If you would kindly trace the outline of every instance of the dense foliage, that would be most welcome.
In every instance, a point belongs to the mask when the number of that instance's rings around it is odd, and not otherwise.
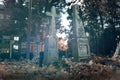
[[[117,40],[116,40],[119,35],[117,32],[118,28],[117,30],[116,26],[120,27],[119,26],[119,19],[120,15],[117,14],[120,13],[118,10],[120,6],[118,0],[110,0],[112,1],[106,0],[84,0],[85,7],[84,11],[83,11],[85,16],[83,16],[84,21],[87,21],[87,25],[85,25],[87,29],[86,29],[90,34],[90,43],[92,52],[99,54],[106,55],[108,54],[111,55],[114,53],[116,46]]]

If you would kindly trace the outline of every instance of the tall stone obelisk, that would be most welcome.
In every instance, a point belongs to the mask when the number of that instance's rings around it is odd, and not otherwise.
[[[49,35],[48,33],[49,36],[47,38],[47,42],[46,47],[47,45],[46,49],[47,47],[46,52],[46,61],[47,63],[51,63],[57,60],[58,58],[58,40],[56,34],[56,26],[55,19],[57,15],[56,13],[56,9],[54,5],[53,7],[52,5],[51,12],[46,12],[46,15],[51,17],[49,29]]]
[[[75,60],[79,60],[85,58],[90,57],[90,53],[89,44],[88,38],[86,36],[85,32],[81,19],[80,20],[78,13],[79,15],[79,11],[77,10],[79,10],[79,6],[78,5],[74,5],[73,8],[73,33],[72,48],[72,53]]]

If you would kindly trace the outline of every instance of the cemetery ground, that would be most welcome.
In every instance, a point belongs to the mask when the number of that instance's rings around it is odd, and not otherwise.
[[[0,63],[0,80],[120,80],[120,58],[105,58],[95,56],[88,60],[80,61],[76,62],[71,60],[71,58],[64,58],[61,60],[55,62],[52,64],[42,66],[44,67],[39,67],[38,63],[34,63],[31,61],[25,60],[17,61],[11,60],[13,61],[8,60],[2,61]]]

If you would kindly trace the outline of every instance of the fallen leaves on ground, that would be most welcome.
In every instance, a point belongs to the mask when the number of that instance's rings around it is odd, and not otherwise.
[[[120,59],[118,58],[106,58],[98,57],[94,56],[90,61],[85,61],[83,62],[79,61],[80,62],[74,62],[67,58],[65,58],[60,61],[56,62],[57,63],[55,64],[59,66],[55,66],[54,64],[46,65],[42,67],[42,68],[38,66],[39,65],[29,61],[8,61],[0,62],[0,79],[5,80],[118,80],[120,79],[119,74],[120,76]],[[9,79],[6,78],[8,77]]]

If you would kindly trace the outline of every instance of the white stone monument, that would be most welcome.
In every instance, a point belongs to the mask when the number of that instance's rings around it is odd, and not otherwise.
[[[51,14],[50,12],[46,12],[46,15],[51,17],[49,29],[49,35],[47,36],[47,40],[46,47],[47,45],[46,49],[47,47],[46,52],[46,54],[45,52],[46,56],[46,63],[50,63],[55,62],[58,58],[58,40],[56,34],[56,26],[55,19],[57,15],[56,13],[56,9],[55,6],[52,6],[51,10]]]
[[[79,11],[79,6],[78,5],[74,5],[73,8],[73,31],[74,35],[73,33],[72,47],[72,53],[75,60],[78,60],[90,57],[90,53],[89,44],[88,38],[86,36],[84,28],[81,20],[80,19],[78,13],[79,15],[78,9]]]

